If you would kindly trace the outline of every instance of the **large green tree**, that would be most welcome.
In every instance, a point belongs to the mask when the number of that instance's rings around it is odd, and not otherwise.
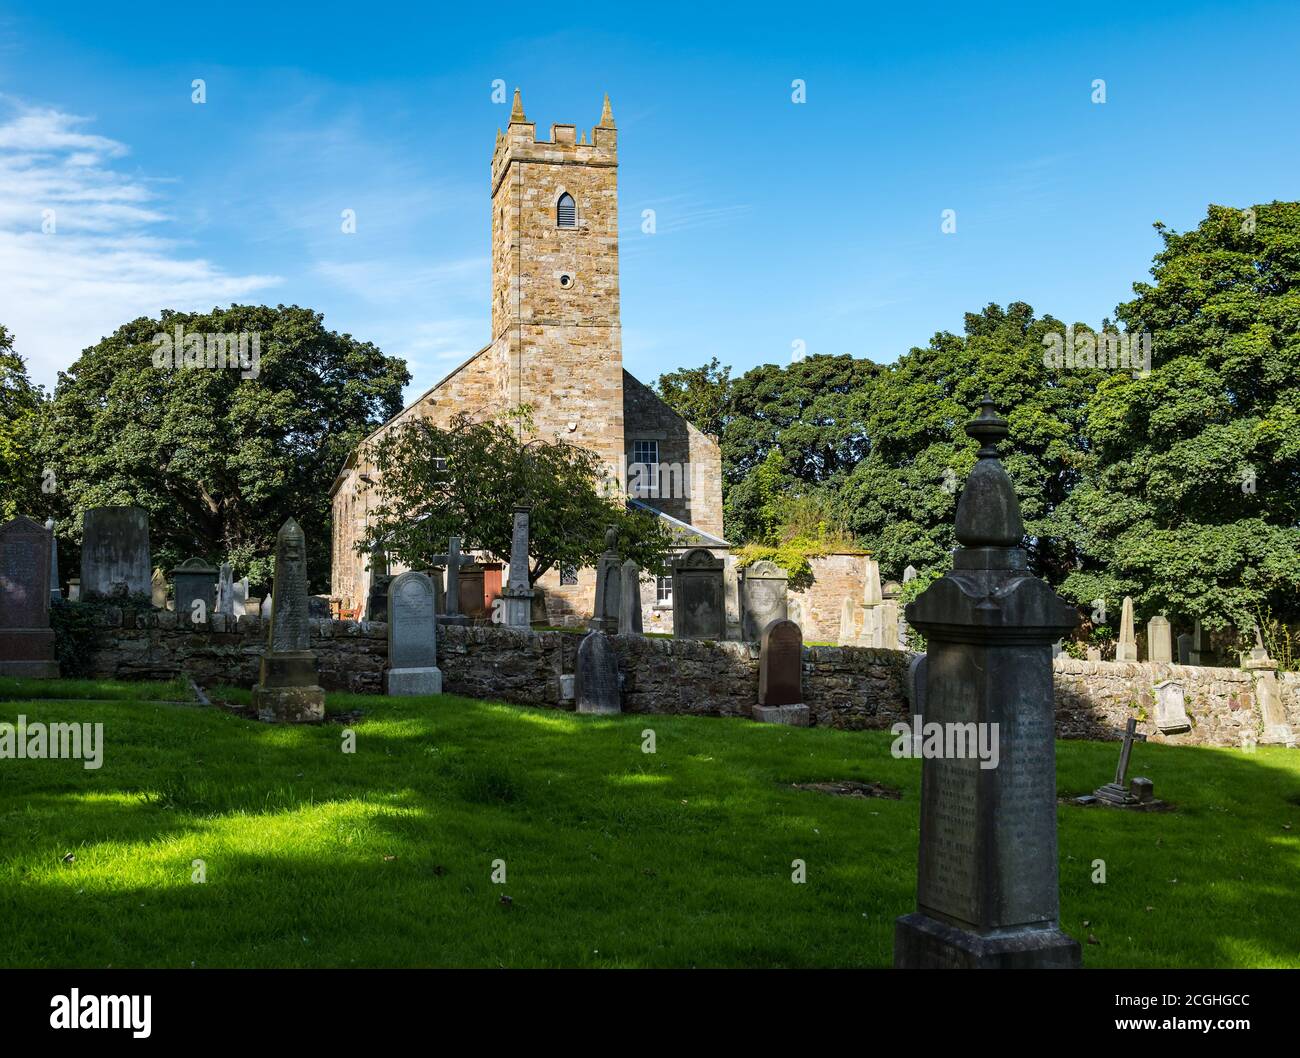
[[[629,509],[615,483],[602,481],[603,466],[596,453],[560,440],[539,438],[521,444],[518,437],[532,433],[527,407],[493,419],[475,420],[461,414],[445,427],[420,417],[397,425],[367,447],[367,457],[378,473],[373,485],[378,502],[369,511],[368,534],[358,547],[363,553],[377,547],[414,569],[435,565],[434,556],[445,552],[450,535],[460,536],[464,550],[483,551],[506,563],[511,555],[514,509],[519,503],[530,506],[530,581],[536,581],[550,569],[592,567],[605,547],[606,528],[612,524],[619,530],[619,551],[649,572],[664,573],[664,560],[672,541],[662,519]]]
[[[43,399],[43,391],[30,382],[23,358],[14,352],[14,336],[0,323],[0,521],[7,521],[19,513],[33,516],[44,511],[47,505],[42,499],[41,486],[42,479],[36,456],[37,438]]]
[[[193,555],[229,560],[265,586],[278,528],[290,516],[296,517],[308,537],[310,578],[316,587],[324,586],[329,572],[329,487],[348,453],[375,425],[400,411],[402,387],[410,380],[404,361],[384,355],[375,345],[326,329],[320,314],[301,307],[234,306],[204,314],[164,311],[159,319],[135,319],[88,349],[59,377],[43,435],[42,461],[56,472],[59,498],[68,514],[109,504],[134,504],[149,511],[154,561],[165,566]],[[174,342],[178,327],[183,336],[248,335],[244,356],[250,367],[166,367],[164,335]],[[257,362],[253,363],[252,335],[258,335]]]
[[[1275,202],[1243,211],[1213,205],[1196,228],[1181,234],[1156,224],[1164,242],[1152,269],[1153,282],[1134,284],[1134,297],[1116,310],[1130,331],[1152,335],[1153,365],[1148,377],[1108,372],[1089,401],[1087,429],[1096,456],[1068,504],[1071,536],[1104,573],[1089,583],[1084,572],[1072,575],[1065,588],[1077,597],[1133,595],[1142,617],[1161,611],[1203,619],[1209,627],[1249,630],[1253,616],[1269,611],[1291,620],[1300,615],[1300,276],[1300,202]]]

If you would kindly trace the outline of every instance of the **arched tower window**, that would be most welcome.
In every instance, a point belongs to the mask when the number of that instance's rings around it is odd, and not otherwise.
[[[557,226],[564,228],[576,228],[576,207],[573,197],[566,192],[562,194],[557,203]]]

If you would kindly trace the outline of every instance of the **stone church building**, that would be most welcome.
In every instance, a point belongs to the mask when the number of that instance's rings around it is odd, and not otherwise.
[[[458,412],[483,418],[523,404],[531,404],[537,435],[562,438],[596,452],[615,478],[628,483],[629,501],[670,520],[685,544],[723,550],[720,452],[716,441],[690,424],[623,368],[621,346],[617,177],[617,132],[607,96],[599,124],[579,137],[573,124],[552,124],[549,139],[539,139],[516,90],[508,128],[498,133],[490,169],[492,273],[490,342],[361,443],[345,462],[331,489],[333,524],[331,593],[345,611],[364,606],[370,579],[368,557],[357,552],[376,493],[366,485],[378,477],[364,456],[366,443],[417,415],[446,425]],[[594,570],[551,570],[540,580],[552,623],[586,619],[593,604]],[[647,631],[671,624],[669,587],[649,583],[644,594]],[[645,479],[627,469],[639,465],[683,467],[683,474]],[[490,569],[484,585],[489,597],[501,581]],[[689,478],[689,490],[679,486],[681,476]]]

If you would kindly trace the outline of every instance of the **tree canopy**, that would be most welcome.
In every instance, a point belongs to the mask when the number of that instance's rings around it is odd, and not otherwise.
[[[527,407],[510,411],[498,419],[474,420],[459,414],[445,428],[421,417],[397,424],[367,446],[366,457],[378,473],[373,485],[379,502],[369,510],[368,534],[358,547],[363,553],[379,547],[411,568],[427,568],[435,564],[434,556],[445,553],[450,535],[461,536],[463,549],[486,552],[502,562],[510,561],[514,508],[520,504],[530,506],[530,580],[534,582],[550,569],[591,567],[605,547],[605,531],[610,524],[619,530],[619,551],[649,572],[662,573],[671,539],[662,519],[629,509],[615,488],[606,488],[597,454],[559,439],[536,438],[522,444],[519,437],[532,431]]]
[[[60,377],[46,416],[40,458],[56,472],[59,504],[68,513],[102,505],[131,504],[148,510],[154,562],[165,567],[191,556],[230,561],[257,583],[267,584],[277,530],[289,516],[295,517],[306,532],[313,585],[324,585],[329,573],[329,487],[348,453],[372,428],[400,410],[402,388],[410,379],[404,361],[384,355],[375,345],[326,329],[320,314],[302,307],[235,306],[205,314],[164,311],[159,319],[144,317],[126,324],[87,350]],[[244,334],[246,367],[167,366],[162,335],[186,353],[207,351],[209,336],[232,338]]]
[[[14,352],[14,336],[0,323],[0,521],[6,521],[21,513],[30,516],[42,513],[47,505],[41,501],[41,475],[35,452],[44,393],[30,382],[23,358]]]

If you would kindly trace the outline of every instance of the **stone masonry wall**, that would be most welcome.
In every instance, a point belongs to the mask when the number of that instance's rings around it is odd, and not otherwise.
[[[1139,730],[1153,741],[1176,744],[1236,746],[1245,727],[1261,730],[1251,673],[1242,670],[1142,663],[1081,662],[1062,656],[1054,661],[1058,738],[1113,739],[1129,715],[1139,716]],[[89,662],[96,678],[165,679],[187,674],[202,685],[229,684],[248,687],[255,683],[265,642],[265,622],[255,616],[232,620],[215,614],[207,625],[188,627],[167,610],[138,615],[110,608],[101,617],[101,642]],[[757,649],[747,644],[617,636],[614,640],[624,684],[624,709],[629,712],[747,717],[756,699],[758,679]],[[439,627],[438,658],[448,693],[535,706],[573,708],[562,696],[562,676],[573,673],[580,636],[562,632],[535,633],[492,626]],[[805,647],[804,689],[814,725],[848,729],[885,729],[910,715],[904,684],[911,655],[904,652],[850,647]],[[387,626],[382,622],[313,621],[311,646],[318,654],[322,686],[329,689],[378,694],[387,651]],[[1192,731],[1169,737],[1154,729],[1154,684],[1173,678],[1183,683]],[[1292,729],[1300,733],[1300,673],[1283,673],[1277,680]]]

